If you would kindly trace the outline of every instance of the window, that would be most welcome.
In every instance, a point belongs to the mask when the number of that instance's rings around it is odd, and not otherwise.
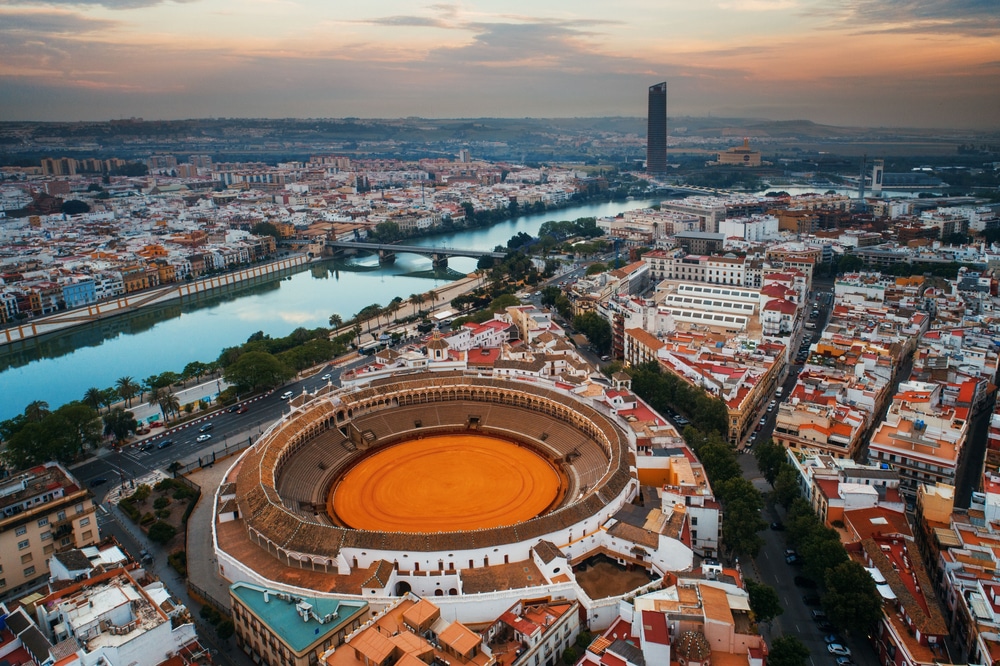
[[[0,578],[0,588],[6,587],[6,582],[5,578]]]
[[[27,533],[26,532],[27,530],[26,526],[22,525],[16,528],[15,532],[17,536],[22,536]]]
[[[66,515],[65,511],[59,511],[57,514],[57,521],[61,521],[66,519]]]
[[[90,523],[90,518],[88,517],[89,518],[84,518],[80,520],[79,525],[81,527],[85,527],[89,525]]]
[[[27,540],[23,540],[18,543],[18,550],[22,550],[29,547],[30,543],[29,544],[29,540],[25,539]]]
[[[45,531],[40,535],[40,539],[43,541],[49,540],[53,537],[50,531]]]
[[[33,566],[26,568],[23,573],[25,578],[33,576],[35,573],[35,568],[36,567]]]
[[[65,546],[70,545],[72,541],[71,537],[65,537],[61,539],[60,544],[61,546]]]
[[[40,527],[44,527],[44,526],[48,525],[49,521],[48,517],[43,517],[37,521],[37,525]]]
[[[75,512],[78,514],[83,512],[83,503],[79,503],[75,505]]]
[[[54,546],[51,544],[44,546],[43,550],[43,554],[47,554],[45,555],[51,554],[54,550]]]
[[[84,532],[83,531],[82,538],[84,541],[88,541],[92,539],[93,534],[91,530],[88,530]]]
[[[29,552],[21,557],[21,562],[22,564],[26,564],[32,561],[33,557],[33,554]]]

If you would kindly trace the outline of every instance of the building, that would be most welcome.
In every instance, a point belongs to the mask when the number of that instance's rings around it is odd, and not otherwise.
[[[749,138],[744,138],[742,146],[732,147],[725,151],[718,153],[718,160],[713,164],[727,166],[736,166],[757,167],[761,167],[761,152],[749,148]]]
[[[60,665],[107,664],[111,666],[130,666],[134,664],[203,663],[209,659],[198,642],[194,625],[186,608],[170,595],[160,581],[140,583],[145,571],[133,564],[131,568],[117,568],[70,585],[40,599],[34,604],[39,628],[53,647],[51,654]],[[170,661],[181,655],[181,661]]]
[[[316,664],[331,651],[344,643],[347,635],[359,629],[369,616],[368,604],[362,601],[347,602],[335,599],[297,596],[245,583],[234,583],[229,590],[238,646],[256,662],[297,666]]]
[[[647,143],[647,157],[646,161],[647,171],[651,173],[662,173],[666,171],[667,161],[667,88],[665,81],[649,87],[648,94]]]
[[[558,663],[564,650],[573,644],[580,631],[580,604],[571,600],[554,601],[546,598],[541,600],[519,601],[501,615],[485,634],[491,643],[498,643],[506,647],[508,652],[514,646],[515,658],[525,664],[533,663],[537,655],[543,664]],[[494,649],[495,655],[500,661],[501,657]]]
[[[7,477],[0,486],[0,507],[4,513],[0,521],[0,562],[3,566],[0,576],[0,594],[6,595],[49,577],[49,560],[56,552],[95,544],[100,539],[92,494],[84,488],[59,463],[47,463]]]

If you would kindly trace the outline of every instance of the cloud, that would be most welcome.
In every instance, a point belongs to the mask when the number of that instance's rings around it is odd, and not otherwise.
[[[797,0],[735,0],[737,1],[720,2],[719,7],[724,10],[733,12],[737,11],[752,12],[781,11],[787,11],[796,8],[798,4]]]
[[[118,22],[109,20],[90,18],[75,13],[56,10],[42,10],[8,11],[0,9],[0,34],[13,33],[24,35],[35,35],[43,37],[54,35],[71,35],[99,31],[105,31],[117,26]]]
[[[996,0],[847,0],[842,6],[845,12],[840,23],[866,33],[924,33],[929,35],[956,34],[972,36],[990,36],[1000,34],[1000,14]]]
[[[429,17],[406,15],[397,15],[365,20],[360,22],[376,25],[389,26],[451,28],[455,26],[440,19]]]
[[[144,8],[164,4],[167,0],[0,0],[0,6],[5,5],[11,6],[16,5],[20,6],[32,4],[50,6],[66,6],[77,7],[100,6],[114,10],[124,10]],[[183,3],[194,2],[198,0],[170,0],[176,3]]]

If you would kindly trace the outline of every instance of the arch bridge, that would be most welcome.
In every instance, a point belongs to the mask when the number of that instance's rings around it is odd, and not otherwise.
[[[378,253],[380,264],[390,264],[394,262],[397,253],[410,253],[431,257],[434,268],[447,268],[448,257],[452,256],[477,258],[488,257],[502,260],[506,254],[502,252],[462,249],[377,243],[356,241],[340,241],[326,240],[326,246],[334,255],[350,253],[365,252]]]

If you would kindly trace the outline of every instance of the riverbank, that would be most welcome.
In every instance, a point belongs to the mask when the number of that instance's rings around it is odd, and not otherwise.
[[[312,259],[304,254],[290,257],[220,275],[215,275],[189,282],[177,283],[154,288],[37,318],[25,323],[15,325],[0,331],[0,347],[57,332],[137,311],[143,308],[204,294],[220,289],[228,288],[261,279],[269,279],[281,271],[293,270],[309,263]]]

